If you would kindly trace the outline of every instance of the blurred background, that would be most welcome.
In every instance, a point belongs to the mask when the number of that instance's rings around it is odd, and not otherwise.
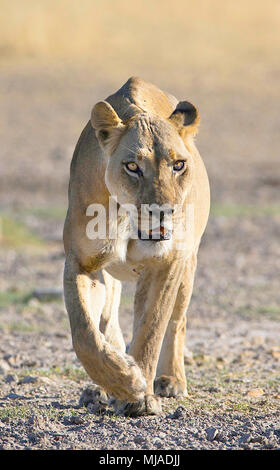
[[[199,269],[189,318],[194,326],[208,316],[231,318],[242,315],[246,318],[279,318],[279,288],[277,277],[279,254],[280,174],[279,165],[280,115],[279,111],[280,79],[280,4],[278,0],[224,0],[169,1],[143,0],[137,3],[126,0],[0,0],[0,90],[1,96],[0,139],[1,143],[0,192],[1,247],[0,266],[0,328],[9,333],[20,332],[60,330],[68,331],[68,323],[60,297],[64,257],[61,239],[63,222],[67,205],[67,191],[70,163],[75,145],[95,103],[118,89],[131,75],[137,75],[184,100],[192,101],[200,109],[201,123],[197,144],[209,173],[212,195],[211,215],[201,249]],[[122,310],[131,316],[131,297],[129,289],[123,297]],[[59,291],[51,293],[52,303],[45,302],[37,291],[44,288]]]

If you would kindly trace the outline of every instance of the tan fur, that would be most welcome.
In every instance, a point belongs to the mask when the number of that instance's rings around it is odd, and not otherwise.
[[[160,409],[159,399],[153,395],[174,396],[187,394],[183,355],[186,325],[186,312],[191,297],[198,247],[208,219],[210,201],[209,186],[206,171],[193,139],[199,120],[198,111],[191,123],[187,123],[188,102],[179,102],[172,96],[138,78],[131,77],[120,90],[94,106],[90,121],[82,133],[75,150],[71,165],[69,189],[69,206],[64,229],[64,241],[66,257],[64,276],[65,301],[70,320],[74,349],[90,377],[110,395],[115,398],[115,409],[127,415],[151,413],[158,413]],[[109,215],[109,195],[115,195],[120,204],[133,204],[140,210],[141,204],[182,204],[184,214],[189,206],[193,208],[194,222],[190,239],[183,239],[178,251],[175,232],[171,241],[154,241],[110,239],[92,240],[87,237],[86,228],[90,219],[87,215],[87,207],[93,203],[102,204]],[[133,338],[127,355],[118,320],[118,311],[121,287],[120,280],[129,280],[137,282],[134,315]],[[132,159],[142,168],[144,177],[139,180],[124,172],[124,161]],[[172,174],[172,164],[183,157],[187,159],[187,170],[183,175]],[[119,217],[124,233],[128,223],[127,215]]]

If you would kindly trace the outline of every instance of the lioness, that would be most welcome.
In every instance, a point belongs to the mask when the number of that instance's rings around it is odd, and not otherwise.
[[[192,292],[199,245],[209,216],[210,196],[208,178],[205,168],[194,142],[199,122],[198,110],[187,101],[178,102],[175,97],[138,78],[132,77],[118,91],[94,106],[90,120],[84,129],[77,144],[71,164],[69,191],[69,205],[64,228],[64,242],[66,257],[64,276],[64,295],[71,326],[73,345],[78,358],[93,381],[110,396],[116,412],[127,416],[159,413],[161,409],[160,396],[168,397],[185,396],[187,391],[184,363],[184,349],[186,326],[186,313]],[[121,290],[121,281],[133,281],[137,282],[134,310],[133,337],[127,354],[118,319]],[[129,212],[118,212],[115,222],[119,227],[116,237],[109,236],[110,210],[111,196],[116,202],[118,210],[128,204],[135,207],[139,221],[142,205],[147,209],[143,217],[150,221],[151,212],[157,222],[153,224],[156,233],[138,228],[136,237],[128,235],[133,217]],[[96,212],[88,209],[94,203],[104,208],[102,215],[106,230],[103,237],[89,237],[89,223]],[[176,229],[183,219],[189,235],[182,239]],[[168,207],[169,227],[165,227],[162,206]],[[148,210],[152,207],[159,207],[159,211]],[[189,209],[192,217],[185,217]]]

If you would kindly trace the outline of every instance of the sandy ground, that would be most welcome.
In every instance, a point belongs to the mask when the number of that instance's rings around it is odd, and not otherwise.
[[[91,70],[66,70],[44,67],[3,70],[0,76],[1,108],[0,136],[1,141],[0,204],[2,219],[2,241],[0,252],[0,449],[280,449],[280,387],[280,293],[279,289],[280,221],[279,191],[280,187],[279,156],[279,98],[275,87],[266,87],[263,94],[253,87],[241,90],[212,87],[206,80],[189,79],[185,89],[169,86],[169,91],[198,105],[202,116],[201,128],[197,143],[209,171],[212,193],[212,212],[201,246],[194,290],[189,312],[185,362],[190,396],[183,400],[164,399],[162,416],[154,417],[126,418],[114,415],[110,407],[98,414],[91,405],[80,406],[81,393],[92,384],[73,352],[68,320],[60,293],[64,258],[61,236],[66,204],[69,167],[74,146],[95,101],[104,98],[121,84],[98,81]],[[121,305],[120,320],[126,342],[131,338],[133,287],[126,284]],[[36,296],[36,289],[58,288],[58,298],[47,299]],[[7,230],[15,236],[11,240]]]

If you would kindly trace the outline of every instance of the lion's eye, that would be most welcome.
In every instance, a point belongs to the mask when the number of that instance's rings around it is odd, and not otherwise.
[[[183,170],[185,166],[185,162],[183,161],[177,161],[173,166],[173,170],[176,171],[181,171]]]
[[[138,165],[134,162],[128,162],[127,164],[126,162],[126,167],[129,171],[136,172],[140,169],[139,168]]]
[[[127,162],[123,161],[124,166],[124,170],[130,175],[138,178],[144,175],[141,169],[138,165],[138,164],[133,161]]]

